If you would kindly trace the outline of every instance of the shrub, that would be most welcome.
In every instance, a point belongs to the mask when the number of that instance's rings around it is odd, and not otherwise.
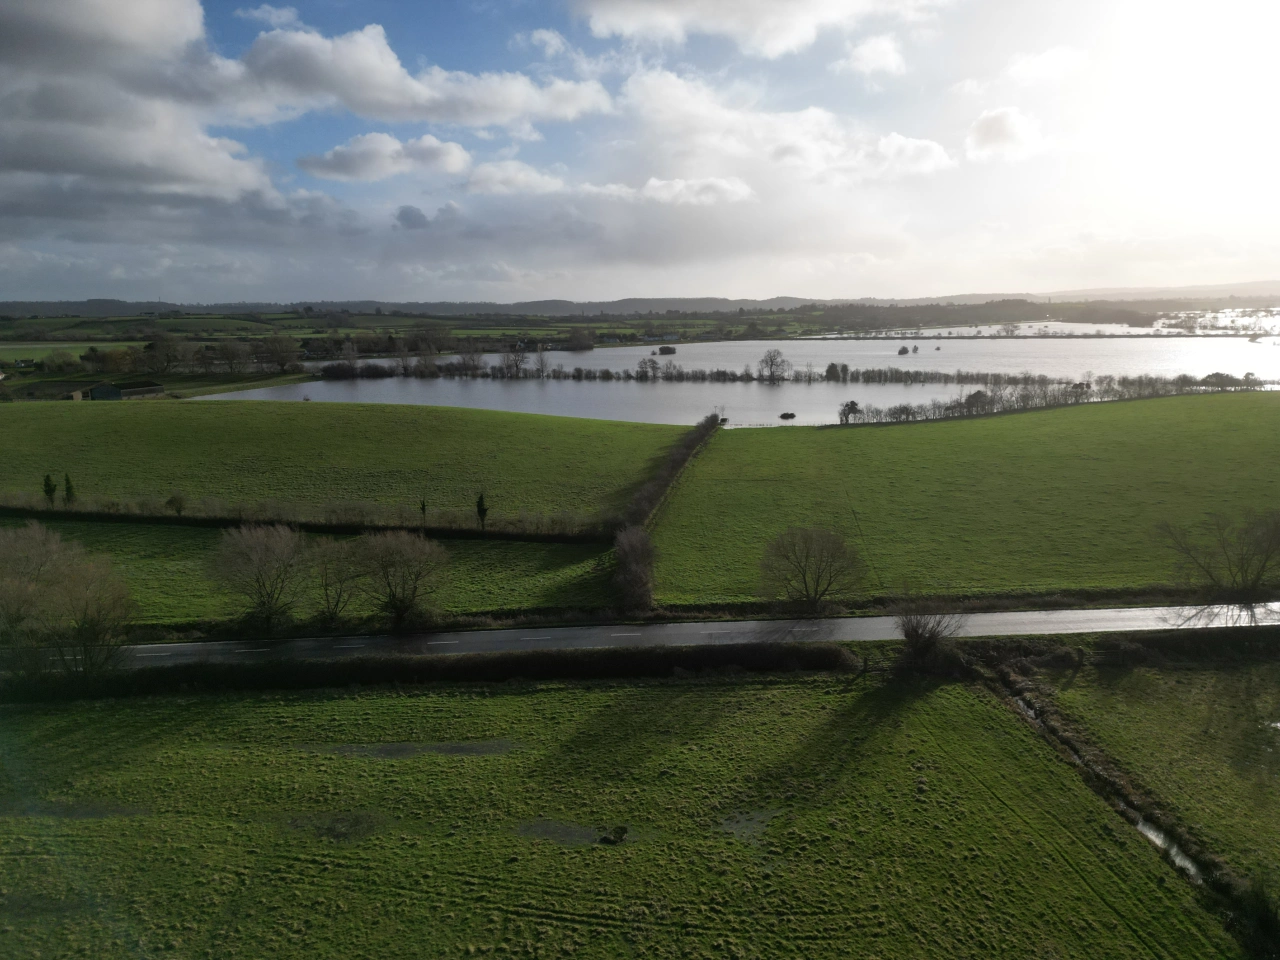
[[[644,610],[652,606],[655,551],[648,531],[639,526],[632,526],[619,531],[615,538],[615,550],[617,565],[614,576],[614,582],[618,590],[623,607],[630,610]]]
[[[956,675],[963,671],[964,663],[952,643],[963,627],[966,619],[963,614],[947,611],[931,602],[909,598],[894,608],[895,626],[902,635],[904,642],[898,667],[912,671]]]

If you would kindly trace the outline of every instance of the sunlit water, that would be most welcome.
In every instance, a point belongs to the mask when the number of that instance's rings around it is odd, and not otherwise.
[[[1274,337],[1255,342],[1235,337],[1040,337],[956,339],[942,338],[715,342],[678,345],[675,356],[657,356],[657,345],[606,347],[576,353],[550,352],[551,367],[632,370],[641,359],[673,360],[687,369],[752,369],[767,349],[778,348],[797,370],[823,371],[828,363],[845,363],[854,368],[890,367],[951,372],[962,370],[1016,374],[1026,372],[1076,380],[1088,375],[1202,375],[1219,371],[1241,376],[1248,371],[1263,379],[1280,379],[1280,350]],[[222,394],[217,399],[265,399],[438,405],[641,422],[688,424],[716,408],[735,426],[782,424],[781,413],[796,413],[791,424],[829,424],[837,421],[837,409],[846,399],[882,407],[952,399],[974,388],[941,385],[889,386],[789,383],[773,386],[756,383],[668,383],[476,380],[395,378],[380,380],[324,381]],[[919,347],[916,353],[897,354],[902,345]]]

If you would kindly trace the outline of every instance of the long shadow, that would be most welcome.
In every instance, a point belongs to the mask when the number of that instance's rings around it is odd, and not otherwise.
[[[742,796],[739,801],[743,807],[766,806],[778,797],[765,795],[772,792],[771,785],[804,784],[803,796],[796,792],[792,801],[803,807],[822,807],[843,790],[847,775],[863,757],[865,748],[880,730],[898,725],[914,704],[942,685],[940,681],[887,681],[877,686],[862,688],[861,695],[853,696],[831,714],[798,748],[785,758],[750,773],[756,786],[754,794]]]

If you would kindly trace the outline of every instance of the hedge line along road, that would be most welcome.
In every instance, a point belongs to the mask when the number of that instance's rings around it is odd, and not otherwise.
[[[892,616],[798,620],[767,620],[542,627],[414,635],[307,638],[283,640],[195,642],[130,646],[124,649],[125,665],[138,667],[198,662],[241,663],[271,659],[328,660],[352,657],[511,652],[535,650],[709,645],[730,643],[875,641],[899,638]],[[1163,607],[994,612],[968,615],[960,632],[961,636],[987,637],[1179,629],[1280,622],[1280,603],[1245,610],[1237,608]]]

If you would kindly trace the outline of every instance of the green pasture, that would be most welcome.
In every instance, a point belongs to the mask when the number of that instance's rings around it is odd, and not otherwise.
[[[149,524],[49,521],[46,526],[92,553],[107,556],[129,585],[139,623],[163,625],[234,619],[242,612],[239,599],[226,592],[211,576],[211,564],[221,532],[216,529]],[[606,546],[463,540],[443,542],[450,556],[446,576],[431,603],[443,614],[459,614],[544,608],[592,608],[610,605],[612,599]],[[320,612],[319,595],[308,581],[302,590],[296,616],[303,620]],[[355,602],[349,612],[354,618],[374,612],[368,602]],[[6,525],[19,521],[1,520]]]
[[[1280,664],[1268,663],[1226,667],[1159,670],[1151,669],[1091,668],[1054,678],[1059,706],[1082,726],[1091,741],[1138,779],[1207,849],[1219,855],[1243,877],[1261,875],[1276,883],[1280,866]]]
[[[980,689],[808,679],[473,685],[383,691],[164,697],[0,709],[0,954],[18,957],[444,957],[448,956],[838,958],[1210,958],[1242,956],[1190,886],[1015,715]],[[592,842],[620,825],[629,829],[620,846]]]
[[[100,350],[117,349],[143,346],[141,341],[62,341],[12,342],[0,341],[0,361],[8,363],[21,359],[41,360],[55,352],[65,351],[77,359],[91,347],[96,347]]]
[[[1186,397],[1090,405],[987,418],[878,427],[785,428],[721,431],[689,468],[658,515],[654,533],[658,551],[657,594],[668,604],[751,600],[759,582],[759,562],[767,543],[789,525],[831,527],[844,533],[869,560],[868,592],[893,593],[907,587],[926,592],[970,594],[1146,587],[1175,581],[1173,559],[1154,533],[1160,521],[1198,522],[1214,511],[1273,508],[1280,498],[1280,394],[1261,393]]]
[[[622,508],[684,428],[421,406],[224,401],[186,402],[11,404],[0,414],[0,492],[38,495],[43,476],[70,474],[81,498],[149,499],[161,503],[176,489],[191,503],[206,497],[241,506],[265,503],[302,506],[303,512],[321,516],[330,505],[357,502],[401,509],[409,519],[418,519],[420,499],[432,514],[454,514],[457,523],[473,524],[476,495],[484,490],[492,522],[515,521],[523,514],[587,519]]]

